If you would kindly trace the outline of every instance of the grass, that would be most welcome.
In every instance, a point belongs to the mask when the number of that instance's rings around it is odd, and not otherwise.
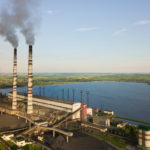
[[[31,144],[24,146],[23,149],[26,150],[40,150],[42,149],[38,146],[33,144]],[[10,141],[7,141],[7,143],[11,148],[11,150],[16,150],[18,148],[15,144]]]
[[[22,148],[25,150],[42,150],[39,146],[30,144],[31,145],[27,145]]]
[[[0,150],[7,150],[3,144],[1,142],[0,145]]]
[[[130,118],[126,117],[123,117],[118,115],[114,115],[111,117],[116,118],[127,120],[136,122],[150,125],[150,122],[143,121]]]
[[[12,142],[11,141],[7,141],[7,143],[9,146],[10,148],[11,146],[11,150],[15,150],[19,147]]]
[[[116,146],[120,148],[124,148],[130,143],[126,143],[128,142],[115,136],[106,135],[101,133],[87,133],[93,136],[98,137],[104,140],[105,141],[107,141]]]

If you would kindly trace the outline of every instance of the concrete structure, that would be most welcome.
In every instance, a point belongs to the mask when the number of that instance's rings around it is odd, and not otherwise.
[[[139,146],[144,147],[142,148],[150,149],[150,127],[148,126],[143,126],[141,125],[137,128],[139,128],[138,137],[138,142]]]
[[[53,137],[55,137],[55,132],[57,132],[66,136],[66,140],[67,144],[69,141],[69,137],[72,137],[73,136],[73,132],[64,131],[60,129],[56,128],[46,127],[40,126],[39,128],[46,130],[50,130],[48,131],[52,130],[53,132]]]
[[[110,115],[114,115],[114,112],[110,110],[104,110],[104,113]]]
[[[117,124],[118,129],[119,128],[122,128],[126,126],[127,124],[128,123],[125,122]]]
[[[13,139],[14,135],[15,134],[4,134],[2,137],[2,139],[6,141],[10,141],[12,137]]]
[[[43,136],[39,136],[36,138],[40,141],[44,141],[44,140]]]
[[[29,45],[29,53],[28,68],[28,95],[27,110],[27,114],[32,114],[33,110],[32,101],[32,47],[33,46]]]
[[[39,96],[33,96],[32,101],[33,101],[33,105],[36,105],[41,106],[46,108],[50,108],[53,109],[67,112],[72,113],[79,109],[80,107],[81,109],[81,103],[77,102],[73,102],[71,101],[58,99],[45,97]],[[18,93],[17,97],[18,101],[27,101],[27,97],[26,95],[22,93]],[[72,119],[80,119],[80,111],[76,113],[72,116]],[[12,93],[8,93],[8,98],[11,99],[12,99]]]
[[[81,103],[81,109],[82,107],[81,112],[80,114],[81,116],[80,115],[81,121],[86,121],[87,119],[87,105],[82,105]]]
[[[93,108],[93,112],[96,113],[100,112],[99,111],[99,109],[97,108]]]
[[[13,96],[12,105],[12,109],[15,110],[17,109],[17,50],[15,47],[14,52],[14,58],[13,71]]]
[[[23,138],[19,137],[15,139],[10,140],[19,147],[22,147],[29,144],[32,144],[32,142],[26,142]]]
[[[107,132],[107,128],[103,126],[96,125],[91,123],[83,122],[85,123],[81,123],[81,126],[85,128],[93,129],[104,133],[105,132]]]
[[[93,116],[93,109],[91,108],[87,108],[87,117],[89,117]]]
[[[105,126],[109,127],[110,125],[110,118],[109,118],[105,116],[93,116],[93,123],[97,125],[104,126]]]

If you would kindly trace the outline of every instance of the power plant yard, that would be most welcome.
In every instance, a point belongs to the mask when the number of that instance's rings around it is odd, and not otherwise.
[[[98,0],[94,1],[90,0],[70,0],[66,1],[44,0],[0,0],[0,95],[0,150],[150,150],[150,76],[149,69],[150,63],[148,55],[150,55],[148,50],[149,46],[149,31],[148,24],[150,24],[150,8],[150,1],[131,0],[121,1],[110,1]],[[42,27],[40,30],[41,20],[43,20]],[[2,41],[8,42],[6,46]],[[24,46],[24,39],[26,43]]]
[[[44,148],[58,150],[56,149],[65,150],[80,150],[85,149],[90,150],[94,148],[94,150],[98,150],[100,149],[107,150],[108,146],[104,142],[99,140],[95,138],[80,132],[78,130],[74,130],[74,128],[71,128],[70,123],[75,126],[75,128],[79,128],[79,124],[74,121],[71,119],[74,114],[71,114],[67,112],[49,108],[43,107],[37,105],[33,105],[33,114],[29,116],[30,115],[25,115],[25,105],[24,101],[20,102],[18,102],[17,107],[18,110],[15,113],[12,109],[11,111],[10,99],[5,98],[3,101],[1,100],[2,108],[1,106],[0,127],[0,131],[4,134],[6,130],[6,137],[8,133],[14,133],[16,137],[24,137],[39,144],[40,146]],[[23,129],[23,131],[18,131],[15,129]],[[27,129],[23,128],[27,127]],[[10,113],[11,115],[8,114]],[[68,126],[69,128],[66,127]]]
[[[96,150],[108,150],[108,145],[105,145],[107,144],[103,142],[105,141],[101,141],[95,138],[88,135],[84,134],[80,132],[74,132],[74,136],[71,138],[69,143],[67,143],[66,144],[65,139],[62,135],[58,135],[55,139],[51,136],[48,135],[49,139],[48,139],[51,144],[51,146],[53,149],[66,150],[93,150],[91,149]]]
[[[2,114],[1,116],[0,114],[0,131],[6,131],[20,128],[24,128],[25,127],[29,125],[25,122],[25,119],[20,118],[19,120],[17,116],[14,116],[6,114]]]
[[[26,81],[21,84],[28,83],[27,88],[27,92],[22,92],[22,93],[17,90],[18,85],[17,66],[17,48],[14,46],[13,72],[13,86],[12,91],[8,92],[7,96],[0,93],[0,114],[1,112],[0,121],[0,130],[2,130],[0,140],[0,149],[16,150],[20,148],[24,150],[35,150],[43,149],[50,150],[95,150],[116,150],[114,149],[130,150],[132,149],[126,146],[133,145],[132,150],[137,150],[137,146],[138,137],[137,139],[138,128],[133,126],[127,125],[127,123],[119,122],[114,122],[113,118],[114,112],[110,110],[104,110],[104,111],[89,107],[89,91],[86,91],[87,101],[85,105],[83,98],[83,90],[80,90],[80,98],[76,102],[75,99],[74,90],[72,90],[73,101],[69,101],[69,88],[68,90],[67,101],[64,97],[64,89],[62,89],[62,98],[54,98],[45,96],[45,90],[43,90],[43,94],[41,96],[41,87],[39,90],[39,94],[35,94],[33,90],[33,66],[32,57],[33,49],[32,42],[27,43],[29,48],[28,55],[28,77]],[[150,143],[146,139],[150,129],[141,127],[140,130],[139,145],[141,146],[150,147]],[[78,82],[97,81],[101,80],[98,75],[94,75],[94,79],[90,76],[85,76],[84,78],[76,79],[73,80],[67,77],[68,83],[73,82]],[[43,84],[43,80],[42,82],[41,79],[35,85]],[[44,84],[50,84],[47,79]],[[111,76],[111,80],[115,80],[113,76]],[[60,80],[62,84],[63,82],[62,77]],[[55,77],[54,75],[55,80],[60,81]],[[8,85],[6,80],[6,85]]]

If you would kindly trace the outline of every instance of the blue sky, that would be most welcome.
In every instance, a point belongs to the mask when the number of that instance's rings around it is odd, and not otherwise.
[[[145,73],[150,72],[150,8],[149,10],[150,0],[40,0],[39,14],[40,22],[40,27],[38,27],[34,49],[34,56],[33,60],[34,64],[34,72],[98,72],[129,73],[138,72]],[[13,50],[12,46],[1,37],[0,38],[0,72],[12,72]],[[28,48],[23,37],[18,33],[19,38],[18,57],[18,72],[27,72],[27,66]],[[0,1],[0,8],[3,7],[3,3],[5,0]]]

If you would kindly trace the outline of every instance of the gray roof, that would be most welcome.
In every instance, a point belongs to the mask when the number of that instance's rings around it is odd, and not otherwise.
[[[33,98],[36,98],[44,100],[48,100],[56,102],[68,104],[73,105],[71,104],[77,103],[69,100],[67,100],[59,99],[47,97],[41,96],[33,95]],[[26,94],[22,93],[20,93],[18,92],[19,95],[28,96]]]

